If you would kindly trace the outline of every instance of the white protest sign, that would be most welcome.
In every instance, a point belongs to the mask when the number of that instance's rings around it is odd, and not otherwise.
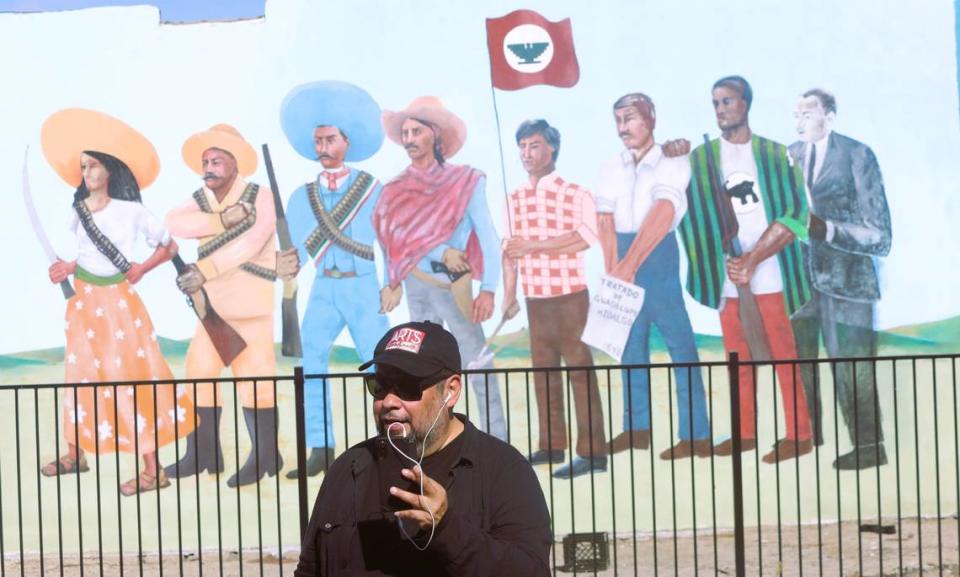
[[[584,343],[601,350],[620,362],[632,326],[642,307],[644,299],[644,289],[610,276],[604,275],[597,290],[592,293],[587,321],[581,339]]]

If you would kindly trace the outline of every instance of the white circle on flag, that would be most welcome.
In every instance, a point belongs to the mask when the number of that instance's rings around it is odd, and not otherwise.
[[[533,24],[521,24],[510,30],[503,39],[503,51],[506,62],[516,71],[524,73],[536,73],[545,69],[551,62],[554,52],[553,41],[548,32],[540,26]]]

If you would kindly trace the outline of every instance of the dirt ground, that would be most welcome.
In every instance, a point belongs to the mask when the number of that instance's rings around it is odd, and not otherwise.
[[[960,576],[960,536],[957,517],[943,519],[924,519],[919,528],[916,520],[904,520],[898,529],[895,519],[883,521],[899,530],[894,534],[858,532],[856,523],[804,525],[798,534],[797,527],[746,529],[746,574],[751,577],[763,575],[793,577],[805,575],[867,577],[929,575]],[[130,575],[180,575],[190,577],[209,575],[232,577],[246,575],[293,576],[298,552],[293,549],[285,550],[281,559],[276,550],[263,552],[262,561],[258,550],[250,549],[239,554],[235,551],[224,552],[222,560],[215,549],[204,551],[201,558],[194,552],[178,557],[177,553],[164,554],[162,564],[157,554],[145,555],[140,566],[136,556],[125,556],[122,561],[118,556],[107,556],[100,562],[96,556],[84,556],[82,571],[78,556],[65,557],[62,568],[56,555],[47,555],[42,566],[39,556],[26,557],[22,566],[19,558],[8,555],[3,564],[3,575],[62,575],[69,577],[84,575]],[[696,538],[689,531],[673,536],[672,532],[615,539],[608,550],[609,560],[607,570],[574,570],[563,567],[564,552],[561,543],[557,543],[551,560],[555,575],[656,576],[735,575],[734,534],[728,531],[718,532],[715,541],[712,529],[698,531]]]

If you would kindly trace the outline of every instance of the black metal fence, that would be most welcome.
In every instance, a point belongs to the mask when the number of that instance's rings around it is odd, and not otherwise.
[[[543,371],[520,367],[474,372],[456,410],[496,433],[497,414],[502,414],[504,439],[529,456],[542,449],[563,449],[563,455],[534,466],[550,510],[555,539],[551,562],[554,573],[603,575],[954,575],[960,572],[960,426],[957,384],[958,355],[741,363],[734,356],[722,362],[562,368]],[[195,392],[198,382],[177,380],[135,386],[131,383],[7,386],[0,389],[0,403],[7,415],[0,425],[0,575],[292,575],[301,532],[323,476],[285,478],[294,467],[304,472],[306,452],[303,387],[325,387],[331,403],[336,453],[377,433],[370,402],[358,374],[304,375],[298,370],[293,376],[260,378],[256,387],[272,388],[277,406],[277,435],[264,437],[248,422],[233,380],[222,379],[223,408],[216,441],[224,448],[224,471],[171,479],[171,487],[127,497],[118,488],[141,469],[135,453],[88,453],[89,472],[45,477],[40,468],[66,452],[63,426],[79,426],[62,407],[85,388],[117,395],[174,386],[180,392]],[[225,481],[244,465],[251,454],[261,481],[232,488]],[[180,462],[187,444],[182,440],[159,448],[161,466]],[[562,477],[578,454],[596,461],[584,474]],[[699,397],[686,391],[699,373],[708,424],[697,418]],[[803,430],[800,397],[807,397],[811,425],[808,445]],[[274,439],[275,446],[262,463],[257,445],[260,438]],[[740,396],[744,377],[756,383],[751,395]],[[101,424],[100,414],[74,415]],[[677,446],[682,439],[701,442]],[[489,394],[476,396],[478,386]]]

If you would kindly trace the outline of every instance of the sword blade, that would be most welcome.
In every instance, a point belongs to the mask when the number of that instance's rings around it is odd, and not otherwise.
[[[58,258],[50,243],[37,214],[30,188],[28,170],[28,163],[29,145],[25,151],[22,175],[22,189],[24,201],[30,222],[34,232],[49,262],[56,262]]]

